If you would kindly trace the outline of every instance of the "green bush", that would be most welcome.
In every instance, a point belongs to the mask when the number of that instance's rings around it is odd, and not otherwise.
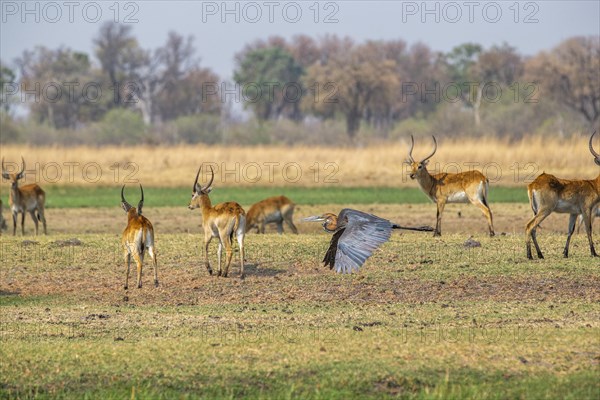
[[[133,111],[121,109],[115,109],[108,112],[97,125],[98,129],[97,136],[98,137],[91,139],[98,144],[123,144],[127,145],[138,144],[143,141],[145,135],[146,129],[141,115]]]
[[[390,132],[389,134],[389,138],[395,140],[408,137],[412,134],[416,137],[429,135],[433,133],[431,124],[430,120],[419,119],[413,118],[408,118],[396,124]]]
[[[3,111],[0,111],[0,144],[14,143],[19,142],[21,138],[19,127],[8,114]]]
[[[196,143],[215,144],[222,142],[222,133],[220,123],[220,116],[216,115],[192,115],[177,118],[174,122],[175,130],[174,141],[194,144]]]

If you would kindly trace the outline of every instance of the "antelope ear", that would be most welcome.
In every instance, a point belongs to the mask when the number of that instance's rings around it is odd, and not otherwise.
[[[8,173],[4,172],[2,172],[2,177],[7,180],[11,179],[10,178],[10,175]]]
[[[16,179],[19,180],[20,180],[24,177],[25,173],[24,171],[16,175]]]
[[[206,194],[209,194],[212,190],[213,188],[211,187],[213,186],[209,187],[204,190]]]
[[[427,166],[429,162],[429,160],[426,160],[420,163],[424,166]]]

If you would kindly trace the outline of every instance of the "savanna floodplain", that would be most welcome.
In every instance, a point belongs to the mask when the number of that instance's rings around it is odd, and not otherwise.
[[[442,170],[489,167],[491,207],[497,236],[489,238],[484,217],[473,205],[447,205],[440,239],[428,233],[394,232],[355,275],[337,275],[320,263],[331,239],[318,224],[300,223],[300,218],[351,207],[406,225],[435,225],[435,208],[403,169],[408,143],[366,148],[232,148],[203,146],[86,148],[2,146],[7,167],[18,171],[21,153],[27,160],[25,183],[39,183],[47,193],[48,236],[34,236],[30,216],[25,221],[26,236],[12,236],[12,221],[7,212],[8,181],[0,186],[8,228],[0,238],[0,398],[133,398],[156,399],[184,398],[325,399],[371,398],[432,399],[463,398],[490,399],[523,398],[597,399],[600,391],[600,271],[598,260],[590,257],[585,234],[574,234],[569,259],[562,259],[568,216],[554,214],[544,221],[537,235],[546,259],[526,260],[524,226],[532,214],[527,199],[525,184],[544,170],[568,178],[593,178],[598,172],[590,160],[585,137],[570,139],[530,138],[514,143],[497,139],[445,141],[432,161]],[[282,193],[298,203],[294,216],[300,234],[279,236],[271,226],[266,235],[246,234],[246,280],[239,279],[239,253],[235,252],[229,278],[210,277],[203,264],[201,212],[187,209],[195,174],[200,164],[216,168],[212,203],[236,200],[247,210],[253,202]],[[146,191],[144,212],[156,230],[159,287],[154,288],[147,256],[141,287],[124,290],[125,270],[120,237],[127,220],[120,206],[119,190],[125,182],[128,201],[137,205],[140,182]],[[419,139],[414,156],[426,155],[432,149],[427,137]],[[217,245],[213,241],[210,256],[214,268]],[[596,221],[593,233],[598,244],[600,222]],[[574,155],[571,162],[562,162],[566,153]]]
[[[339,275],[323,267],[320,262],[331,238],[316,224],[297,223],[300,235],[248,234],[246,238],[246,280],[240,280],[237,251],[228,278],[209,276],[202,262],[200,213],[184,207],[145,207],[144,214],[155,224],[160,287],[153,287],[150,266],[144,265],[143,288],[123,289],[125,271],[119,238],[126,219],[119,207],[48,208],[49,236],[32,236],[32,222],[26,219],[26,237],[5,232],[1,238],[0,303],[1,308],[0,387],[3,398],[298,398],[307,399],[384,398],[431,399],[462,398],[494,399],[515,398],[597,398],[600,355],[600,275],[597,260],[591,259],[584,234],[574,235],[570,259],[562,259],[567,216],[549,216],[538,236],[547,259],[531,261],[525,258],[523,227],[531,212],[527,203],[493,203],[497,237],[487,238],[485,219],[473,206],[448,205],[440,239],[429,234],[393,232],[392,239],[377,250],[356,275]],[[357,197],[348,205],[405,224],[434,224],[434,204],[365,204]],[[340,209],[342,204],[300,205],[294,219]],[[464,246],[471,235],[481,247]],[[214,242],[210,256],[214,266],[216,247]]]

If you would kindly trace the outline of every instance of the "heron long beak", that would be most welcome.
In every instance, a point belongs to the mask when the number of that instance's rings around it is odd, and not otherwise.
[[[321,222],[326,220],[327,219],[322,216],[312,216],[308,217],[301,219],[302,222]]]

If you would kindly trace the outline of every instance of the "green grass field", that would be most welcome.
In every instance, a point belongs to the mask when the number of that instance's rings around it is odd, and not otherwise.
[[[297,203],[310,205],[323,204],[418,204],[430,202],[419,188],[349,188],[332,186],[328,187],[308,188],[296,187],[274,188],[270,187],[236,188],[216,188],[211,194],[211,199],[214,204],[234,199],[241,204],[250,204],[275,195],[284,194]],[[120,186],[109,187],[97,186],[58,186],[46,185],[47,203],[47,208],[102,207],[111,207],[120,202]],[[174,207],[188,204],[191,196],[191,187],[171,188],[159,188],[149,187],[144,189],[146,196],[145,204],[150,207]],[[510,203],[517,202],[527,202],[527,192],[525,188],[506,187],[494,187],[490,189],[490,202]],[[126,190],[126,198],[132,202],[139,200],[139,188],[134,185],[129,185]]]
[[[455,399],[597,399],[600,388],[600,271],[597,260],[590,257],[584,235],[574,235],[570,259],[561,258],[566,218],[550,217],[538,237],[547,259],[526,261],[522,226],[531,213],[526,202],[493,204],[499,236],[488,238],[482,214],[472,206],[448,208],[441,239],[418,233],[394,233],[391,240],[376,251],[357,274],[339,276],[319,263],[331,238],[315,224],[299,224],[300,235],[246,235],[246,280],[239,280],[239,260],[235,254],[229,278],[210,277],[202,263],[200,213],[185,209],[189,194],[182,189],[174,201],[169,190],[147,188],[145,213],[156,227],[160,286],[152,286],[150,265],[144,265],[143,288],[123,289],[125,271],[119,240],[125,221],[114,187],[89,192],[83,189],[65,192],[74,203],[95,199],[102,208],[48,208],[49,235],[33,237],[30,217],[26,221],[26,238],[4,234],[0,241],[0,398],[129,399],[226,399],[239,398],[262,399]],[[436,215],[434,204],[373,205],[372,192],[346,189],[357,208],[409,224],[431,223]],[[300,203],[296,218],[342,207],[336,197],[329,203]],[[320,192],[305,189],[283,193],[306,201]],[[248,193],[222,191],[245,203],[255,201]],[[468,249],[462,244],[472,233],[482,246]],[[389,199],[400,191],[376,190]],[[415,203],[425,199],[421,192],[415,192]],[[174,207],[157,207],[162,204],[173,201]],[[216,263],[214,242],[210,259]],[[132,189],[129,201],[138,201]],[[509,189],[501,195],[519,194]],[[80,245],[65,240],[76,237]]]

